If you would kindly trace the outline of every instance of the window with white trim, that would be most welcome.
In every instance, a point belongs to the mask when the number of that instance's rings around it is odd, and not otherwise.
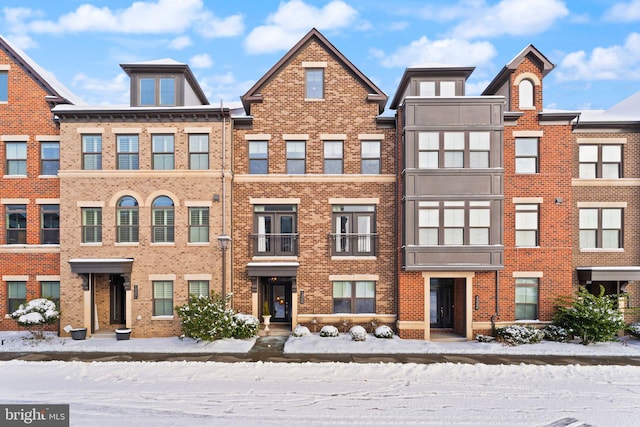
[[[623,208],[579,208],[580,249],[618,249],[623,248]]]
[[[174,203],[168,196],[161,196],[154,199],[152,206],[152,243],[174,243]]]
[[[196,296],[202,296],[209,297],[209,280],[189,280],[188,283],[189,294]]]
[[[539,246],[539,204],[515,204],[515,246],[520,247],[535,247]]]
[[[174,161],[175,152],[174,143],[174,135],[152,135],[152,168],[155,170],[172,170],[175,168]]]
[[[85,170],[102,170],[102,135],[82,135],[82,168]]]
[[[98,207],[86,207],[81,209],[82,223],[82,243],[100,243],[102,240],[102,208]]]
[[[168,281],[152,281],[153,293],[153,316],[173,316],[173,281],[166,280]]]
[[[617,179],[622,177],[622,146],[613,144],[603,144],[599,145],[579,145],[579,178],[588,179]]]
[[[305,99],[324,99],[324,68],[305,68]]]
[[[539,172],[539,146],[539,138],[523,137],[517,137],[515,140],[515,172],[518,174],[534,174]]]
[[[12,313],[18,309],[20,305],[26,303],[26,281],[7,281],[7,301],[8,313]]]
[[[117,168],[120,170],[139,170],[139,140],[138,135],[117,135]]]
[[[306,170],[306,141],[286,141],[286,174],[305,174]]]
[[[332,207],[333,215],[333,222],[332,245],[333,249],[332,254],[335,256],[369,256],[375,254],[376,235],[375,230],[375,205],[336,205]]]
[[[418,205],[418,245],[424,246],[443,245],[490,245],[491,211],[491,201],[420,201]]]
[[[189,134],[189,168],[193,170],[205,170],[209,169],[209,134]]]
[[[375,313],[375,281],[333,281],[333,313],[350,313],[354,314],[365,313]]]
[[[6,164],[6,174],[16,176],[27,176],[27,142],[5,142]]]
[[[209,207],[189,207],[189,243],[204,243],[209,242]]]
[[[539,278],[515,278],[515,320],[538,320],[539,291]]]

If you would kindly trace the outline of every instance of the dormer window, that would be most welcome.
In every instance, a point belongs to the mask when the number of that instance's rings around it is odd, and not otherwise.
[[[451,97],[456,96],[456,81],[420,81],[418,86],[419,96],[430,96]]]
[[[172,106],[176,105],[176,77],[139,77],[139,105],[144,106]]]
[[[534,107],[534,86],[530,79],[523,79],[519,84],[519,109],[529,109]]]

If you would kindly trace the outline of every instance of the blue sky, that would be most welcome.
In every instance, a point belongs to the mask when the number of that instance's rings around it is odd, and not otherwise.
[[[405,67],[428,62],[434,62],[477,67],[467,84],[467,94],[479,94],[499,71],[528,44],[534,45],[557,66],[545,79],[544,106],[549,109],[607,109],[640,89],[640,0],[445,0],[441,1],[387,0],[254,0],[242,1],[176,0],[76,0],[52,1],[30,0],[3,0],[0,12],[0,32],[89,104],[126,104],[128,100],[128,81],[119,64],[165,58],[171,58],[190,65],[211,103],[239,101],[239,97],[313,27],[321,31],[334,45],[392,99]]]

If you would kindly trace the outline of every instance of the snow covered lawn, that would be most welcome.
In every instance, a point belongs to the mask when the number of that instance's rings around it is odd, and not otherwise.
[[[428,342],[420,340],[404,340],[395,336],[391,339],[377,338],[370,334],[365,341],[353,341],[348,334],[341,334],[337,337],[321,337],[317,334],[297,338],[290,336],[285,346],[285,353],[293,354],[297,353],[326,354],[336,353],[359,354],[486,354],[598,356],[640,356],[640,340],[625,337],[616,342],[594,344],[586,346],[576,343],[561,343],[545,341],[541,343],[516,346],[509,346],[498,343],[460,342]],[[197,342],[187,338],[181,340],[176,337],[162,338],[135,338],[119,341],[114,338],[92,338],[76,341],[69,338],[60,338],[50,333],[43,341],[34,340],[28,332],[0,332],[0,339],[3,343],[0,347],[0,352],[110,352],[137,353],[141,352],[158,353],[247,353],[255,343],[255,338],[243,340],[233,339],[225,339],[212,342]]]
[[[640,409],[640,366],[552,366],[530,365],[439,364],[271,363],[166,362],[31,362],[15,360],[0,363],[0,404],[69,404],[71,426],[167,426],[395,426],[544,426],[564,420],[560,425],[637,426]],[[314,335],[300,338],[289,338],[285,350],[291,353],[454,353],[640,355],[640,341],[635,340],[586,346],[546,342],[515,347],[474,342],[442,343],[369,337],[363,342],[353,342],[345,335],[330,339]],[[113,338],[95,338],[79,341],[51,336],[43,342],[34,343],[29,334],[2,332],[0,351],[81,351],[194,353],[203,352],[248,352],[255,340],[227,340],[205,343],[170,338],[117,340]]]
[[[38,362],[11,361],[0,363],[0,402],[5,404],[20,403],[69,404],[71,426],[111,427],[144,426],[166,427],[189,426],[279,427],[290,426],[544,426],[561,419],[570,418],[592,426],[637,426],[640,409],[640,368],[627,366],[574,366],[435,364],[356,364],[334,363],[310,364],[183,362]]]

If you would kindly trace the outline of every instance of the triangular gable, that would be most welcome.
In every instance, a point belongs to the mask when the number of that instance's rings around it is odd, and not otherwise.
[[[368,91],[368,101],[377,102],[379,106],[379,112],[383,113],[388,97],[370,80],[324,37],[317,29],[314,28],[308,33],[290,50],[259,80],[241,97],[242,102],[247,115],[250,115],[250,110],[251,104],[262,101],[262,96],[260,92],[263,86],[287,64],[290,59],[298,54],[310,40],[314,39],[323,47],[335,56],[339,62],[355,76]]]
[[[49,72],[40,66],[34,61],[29,56],[16,46],[0,35],[0,48],[4,50],[7,54],[11,58],[31,75],[36,82],[48,93],[47,101],[57,104],[61,103],[72,104],[83,104],[83,101],[63,85]]]
[[[536,47],[531,44],[526,47],[518,54],[505,66],[503,68],[483,92],[482,95],[490,95],[495,93],[495,91],[499,89],[518,66],[523,62],[526,57],[531,56],[538,62],[542,72],[542,77],[546,76],[549,72],[555,68],[555,65],[548,60]]]

